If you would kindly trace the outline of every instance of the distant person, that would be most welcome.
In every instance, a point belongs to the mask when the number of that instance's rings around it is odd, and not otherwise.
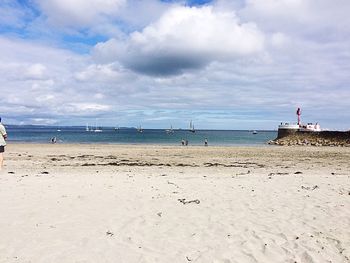
[[[51,143],[55,144],[57,142],[57,138],[56,137],[52,137],[51,139]]]
[[[205,138],[204,143],[205,146],[208,146],[208,140],[209,139]]]
[[[188,146],[188,140],[186,140],[185,143],[186,146]]]
[[[5,148],[6,144],[7,134],[6,130],[4,126],[1,122],[1,116],[0,119],[0,170],[2,170],[3,166],[3,153],[5,152]]]
[[[181,144],[183,147],[185,145],[185,141],[186,140],[182,139]]]

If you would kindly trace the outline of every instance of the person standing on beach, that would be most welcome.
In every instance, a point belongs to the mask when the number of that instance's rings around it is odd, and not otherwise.
[[[7,135],[6,130],[4,126],[1,122],[1,116],[0,119],[0,170],[2,170],[3,164],[3,154],[5,150]]]

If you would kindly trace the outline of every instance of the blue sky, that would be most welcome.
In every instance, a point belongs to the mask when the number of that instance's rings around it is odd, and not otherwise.
[[[330,129],[350,129],[350,74],[350,25],[350,2],[345,0],[245,0],[236,1],[222,0],[212,1],[108,0],[1,0],[0,5],[0,85],[2,93],[0,100],[0,113],[5,123],[30,124],[83,125],[98,118],[101,125],[137,126],[141,123],[146,128],[187,127],[190,120],[194,120],[197,128],[238,129],[275,129],[280,121],[295,121],[295,109],[300,106],[303,111],[302,119],[306,122],[320,122],[322,127]]]

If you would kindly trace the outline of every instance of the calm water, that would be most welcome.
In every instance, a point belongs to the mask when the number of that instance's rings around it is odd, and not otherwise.
[[[210,145],[265,145],[267,141],[276,138],[278,132],[272,131],[260,131],[256,134],[253,134],[252,131],[220,130],[196,130],[195,134],[185,130],[174,130],[174,133],[168,134],[162,129],[145,129],[141,134],[135,129],[120,129],[116,131],[112,128],[102,128],[103,132],[98,133],[85,131],[85,127],[58,127],[36,126],[7,126],[7,130],[9,137],[9,143],[18,142],[43,143],[50,142],[51,137],[56,137],[59,143],[97,143],[120,144],[144,144],[181,145],[181,139],[188,140],[189,145],[203,145],[206,137]]]

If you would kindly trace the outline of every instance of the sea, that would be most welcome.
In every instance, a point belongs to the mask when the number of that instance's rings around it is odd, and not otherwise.
[[[122,128],[116,129],[112,127],[101,127],[102,132],[86,131],[86,128],[81,126],[68,127],[40,126],[6,125],[8,136],[8,143],[50,143],[55,136],[56,143],[69,144],[73,143],[94,144],[131,144],[142,145],[146,144],[155,145],[181,145],[182,140],[188,141],[188,145],[203,145],[206,138],[209,145],[222,146],[253,146],[266,145],[269,140],[277,138],[277,131],[263,131],[257,130],[255,135],[251,130],[197,130],[193,133],[188,130],[183,129],[174,129],[172,133],[167,133],[165,129],[145,129],[141,132],[134,128]]]

